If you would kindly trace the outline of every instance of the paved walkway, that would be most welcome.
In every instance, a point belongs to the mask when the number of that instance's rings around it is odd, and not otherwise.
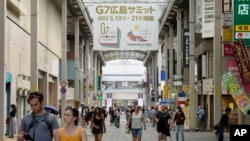
[[[125,117],[123,114],[121,117],[121,127],[119,128],[114,127],[116,126],[111,126],[108,121],[107,119],[106,123],[107,129],[107,133],[103,135],[103,137],[102,141],[131,141],[132,139],[132,135],[130,134],[125,133],[125,128],[126,122]],[[216,138],[213,132],[193,132],[185,131],[184,135],[185,137],[185,141],[216,141]],[[142,141],[157,141],[157,135],[156,128],[151,126],[151,124],[152,123],[148,122],[146,131],[143,131]],[[88,141],[94,141],[94,138],[92,134],[91,133],[89,128],[87,128]],[[168,141],[176,141],[175,136],[175,131],[171,131],[171,139],[168,139]],[[225,141],[229,141],[229,134],[227,133],[225,133]],[[12,139],[9,139],[7,138],[3,141],[14,141],[18,140],[16,138]],[[180,138],[179,141],[181,141]]]

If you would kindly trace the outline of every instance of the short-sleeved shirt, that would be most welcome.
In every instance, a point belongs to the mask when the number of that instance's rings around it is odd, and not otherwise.
[[[156,115],[156,117],[158,120],[157,126],[163,126],[164,127],[168,125],[168,120],[172,118],[171,117],[169,113],[168,112],[164,112],[158,111]]]
[[[152,109],[149,114],[150,114],[151,119],[152,117],[156,116],[157,112],[155,109]]]
[[[35,116],[35,120],[34,124],[30,130],[28,131],[29,135],[34,139],[32,140],[39,141],[52,141],[53,139],[52,135],[51,134],[50,130],[47,125],[45,121],[44,121],[47,114],[44,112],[43,114]],[[22,131],[26,132],[28,130],[29,126],[32,121],[33,118],[31,113],[25,115],[21,121],[20,127],[20,131]],[[49,113],[48,119],[50,124],[53,132],[54,129],[58,129],[59,127],[56,117],[53,114]]]
[[[170,136],[169,128],[169,124],[168,122],[170,118],[171,120],[171,118],[170,114],[166,111],[165,112],[159,111],[158,111],[156,115],[157,120],[158,118],[157,127],[157,132],[161,133],[167,136]]]

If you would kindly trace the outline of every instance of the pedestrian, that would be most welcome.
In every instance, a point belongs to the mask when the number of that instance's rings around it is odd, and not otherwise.
[[[220,120],[218,124],[215,126],[217,126],[216,133],[219,137],[218,136],[218,141],[223,141],[224,135],[224,130],[225,128],[229,129],[229,116],[231,112],[231,108],[227,107],[225,110],[225,115],[224,113]]]
[[[200,106],[198,106],[197,117],[198,115],[198,127],[199,131],[202,131],[204,127],[203,124],[203,123],[205,119],[205,113],[204,109]]]
[[[159,141],[167,141],[167,136],[170,136],[170,129],[171,117],[167,110],[166,106],[165,105],[161,105],[161,110],[157,112],[156,116],[154,117],[157,124],[158,140]]]
[[[126,128],[126,129],[130,129],[132,133],[132,140],[135,141],[141,141],[143,126],[144,124],[144,130],[146,130],[146,124],[144,115],[140,109],[140,107],[136,105],[134,108],[134,110],[131,114],[127,123]]]
[[[91,125],[93,129],[92,128],[92,133],[93,131],[95,141],[101,141],[102,139],[103,133],[106,133],[106,128],[104,116],[103,116],[101,108],[97,107],[96,107],[94,111],[93,115],[91,119]]]
[[[59,128],[58,123],[56,117],[52,114],[44,110],[43,103],[43,101],[44,97],[42,93],[35,92],[31,92],[33,93],[30,93],[27,101],[31,108],[32,112],[24,116],[22,120],[21,121],[20,128],[18,134],[18,140],[21,141],[25,141],[23,140],[30,141],[52,141],[57,129]]]
[[[126,112],[126,118],[127,122],[128,120],[130,116],[131,111],[130,113],[131,109],[130,106],[128,106],[125,112]]]
[[[69,107],[68,106],[65,110],[63,118],[64,118],[64,123],[67,125],[64,127],[58,129],[60,130],[57,130],[55,138],[55,141],[87,141],[87,136],[86,131],[83,127],[79,126],[78,125],[79,121],[78,123],[79,117],[79,113],[78,109]]]
[[[85,123],[83,123],[88,125],[90,120],[91,120],[92,116],[94,112],[95,108],[94,106],[91,106],[91,110],[89,112],[89,107],[87,111],[88,111],[85,117]],[[92,127],[93,126],[89,127],[92,128]],[[92,130],[92,129],[91,128],[91,130]]]
[[[150,118],[152,122],[152,126],[155,127],[156,121],[155,122],[155,117],[157,113],[156,107],[152,106],[152,107],[149,114],[150,116]]]
[[[120,108],[117,108],[115,111],[115,125],[118,129],[120,126],[120,117],[121,113]]]
[[[9,119],[7,126],[8,124],[9,134],[8,138],[14,138],[14,134],[16,134],[16,117],[15,119],[17,110],[15,105],[13,104],[11,104],[11,111],[8,117],[8,121]]]
[[[179,132],[180,132],[182,140],[183,141],[184,141],[184,126],[185,116],[183,112],[182,111],[181,107],[179,105],[176,109],[176,112],[174,117],[174,121],[176,129],[176,141],[180,140],[179,139]]]
[[[58,109],[58,113],[57,120],[59,127],[61,127],[61,115],[62,117],[61,112],[61,105],[59,105]]]
[[[108,115],[105,105],[102,109],[102,113],[103,113],[105,120],[107,117],[107,113]]]
[[[74,108],[78,109],[79,115],[78,125],[81,126],[85,127],[84,126],[85,122],[84,120],[85,120],[83,116],[83,115],[82,111],[83,112],[82,108],[84,108],[80,106],[80,101],[79,100],[75,100],[74,103]]]
[[[109,113],[110,117],[110,125],[114,125],[115,117],[115,111],[113,107],[110,107]]]

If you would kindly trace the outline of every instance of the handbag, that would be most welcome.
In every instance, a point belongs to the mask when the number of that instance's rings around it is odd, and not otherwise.
[[[124,130],[126,131],[125,132],[128,134],[130,134],[130,129],[128,128]]]
[[[212,127],[216,130],[222,126],[220,125],[222,124],[218,123]]]
[[[12,117],[8,116],[10,117],[7,117],[5,123],[8,124],[9,124]]]
[[[133,112],[132,114],[131,112],[130,120],[130,124],[129,122],[128,128],[131,129],[132,119]]]

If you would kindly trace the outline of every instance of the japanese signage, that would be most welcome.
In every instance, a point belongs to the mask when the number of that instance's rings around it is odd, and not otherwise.
[[[232,71],[235,76],[245,92],[248,94],[250,94],[250,83],[242,83],[241,74],[239,72],[238,65],[235,59],[228,59],[226,63],[227,69],[228,71]]]
[[[183,29],[183,39],[182,37],[183,41],[183,67],[189,67],[189,29]]]
[[[143,99],[138,99],[138,106],[144,107],[143,106]]]
[[[202,38],[209,38],[214,36],[214,0],[202,0]]]
[[[161,70],[161,81],[163,81],[167,78],[164,77],[166,77],[165,70]]]
[[[223,42],[232,42],[232,28],[223,28]]]
[[[110,108],[108,107],[112,107],[112,98],[107,98],[106,101],[107,105],[105,106],[107,106],[107,110]]]
[[[202,31],[202,2],[203,1],[199,0],[194,1],[196,2],[196,10],[195,14],[196,12],[195,16],[196,20],[195,21],[195,33],[201,33]]]
[[[98,4],[94,5],[93,27],[94,41],[94,50],[158,50],[158,12],[159,10],[157,4],[144,4],[146,3],[141,4],[137,3],[131,4],[122,4],[115,3],[111,4]]]
[[[241,75],[242,81],[243,83],[250,82],[250,62],[248,54],[243,40],[239,40],[235,42],[234,43],[234,53],[235,59],[238,65],[239,71]]]
[[[230,12],[231,12],[232,0],[221,0],[223,1],[222,4],[223,2],[222,11],[223,13]]]
[[[229,72],[224,73],[222,76],[222,81],[224,85],[228,90],[230,94],[231,94],[239,108],[245,115],[249,109],[250,111],[250,101],[246,93],[242,88],[237,80],[237,79],[232,72],[229,71]]]
[[[233,47],[231,43],[225,43],[224,45],[223,43],[224,49],[224,56],[234,56],[234,54]]]
[[[238,67],[237,63],[235,59],[228,59],[226,63],[227,69],[229,71],[233,72],[233,73],[237,79],[240,83],[242,82]]]
[[[163,88],[163,99],[168,99],[169,95],[168,97],[168,85],[164,85]]]
[[[243,39],[244,39],[247,46],[249,46],[250,44],[250,17],[249,19],[250,13],[250,0],[234,0],[234,40]]]
[[[233,17],[232,13],[224,13],[224,21],[223,26],[228,27],[232,27],[233,25]],[[231,32],[231,34],[232,34],[232,33]]]

